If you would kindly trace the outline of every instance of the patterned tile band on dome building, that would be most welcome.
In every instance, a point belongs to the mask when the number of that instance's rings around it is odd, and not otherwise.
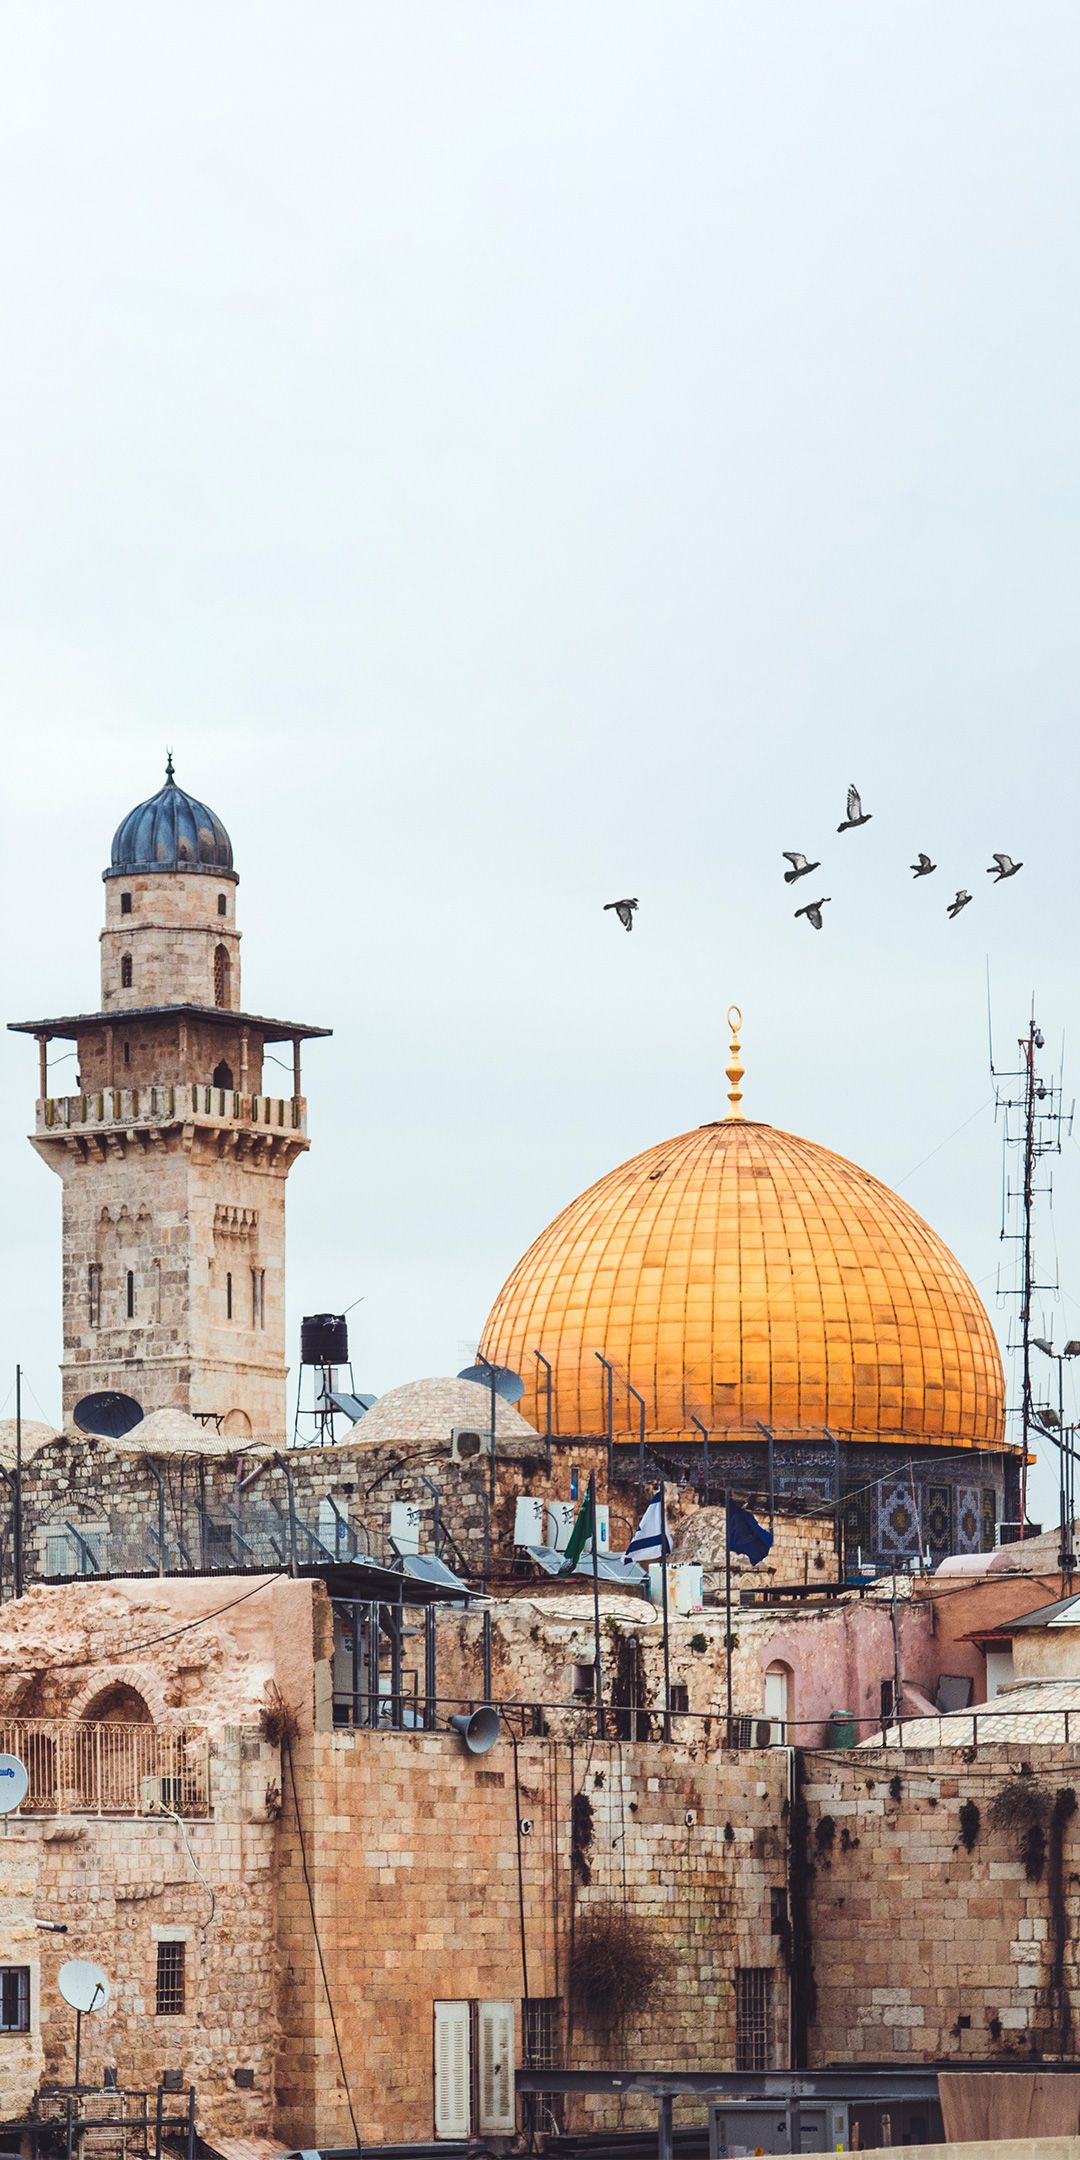
[[[879,1469],[901,1470],[911,1449],[939,1451],[943,1466],[934,1489],[935,1530],[940,1529],[945,1451],[963,1451],[969,1463],[964,1513],[982,1518],[983,1498],[972,1502],[972,1454],[994,1457],[1000,1513],[1004,1438],[1004,1379],[997,1341],[979,1295],[951,1251],[909,1205],[863,1169],[812,1142],[745,1118],[741,1109],[740,1014],[733,1008],[728,1116],[646,1150],[607,1174],[560,1213],[527,1250],[496,1299],[481,1338],[482,1354],[521,1373],[527,1383],[522,1412],[543,1427],[547,1405],[537,1351],[552,1364],[553,1429],[558,1433],[601,1433],[606,1427],[605,1377],[597,1351],[615,1367],[614,1438],[638,1438],[625,1381],[645,1395],[648,1442],[694,1446],[704,1425],[717,1447],[761,1440],[761,1425],[785,1442],[818,1446],[826,1433],[874,1448]]]

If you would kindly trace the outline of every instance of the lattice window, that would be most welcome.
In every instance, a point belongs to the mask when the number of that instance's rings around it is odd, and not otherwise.
[[[181,1941],[160,1941],[157,1947],[156,2015],[182,2015],[185,2007],[185,1943]]]
[[[15,2033],[28,2033],[30,2029],[30,1969],[25,1966],[0,1967],[0,2032]]]
[[[774,1974],[768,1968],[738,1968],[735,1975],[736,2013],[736,2070],[759,2071],[771,2067],[773,2040],[773,2010]]]
[[[214,962],[214,991],[215,1005],[220,1008],[228,1008],[230,1001],[230,960],[228,951],[224,945],[220,945],[215,949]]]

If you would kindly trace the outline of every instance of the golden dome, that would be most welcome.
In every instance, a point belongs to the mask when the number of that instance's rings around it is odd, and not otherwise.
[[[627,1397],[627,1380],[644,1397],[649,1438],[699,1440],[695,1417],[716,1436],[757,1433],[758,1419],[779,1435],[819,1436],[824,1425],[840,1436],[956,1447],[999,1448],[1004,1440],[1004,1382],[999,1348],[976,1288],[942,1241],[904,1201],[859,1167],[808,1141],[741,1117],[736,1095],[741,1069],[733,1082],[733,1115],[653,1147],[614,1170],[569,1205],[534,1242],[501,1290],[483,1331],[482,1354],[519,1372],[527,1384],[521,1412],[543,1431],[546,1381],[536,1351],[551,1361],[554,1431],[598,1434],[606,1429],[606,1382],[597,1351],[613,1364],[615,1434],[637,1437],[637,1405]]]

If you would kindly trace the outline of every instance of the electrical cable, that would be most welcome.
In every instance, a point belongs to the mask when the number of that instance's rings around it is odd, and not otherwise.
[[[195,1629],[205,1626],[285,1577],[285,1570],[261,1576],[258,1582],[239,1596],[178,1627],[135,1643],[116,1646],[106,1654],[78,1659],[63,1659],[44,1663],[34,1669],[41,1675],[52,1672],[93,1670],[133,1656],[160,1643],[175,1639]],[[162,1578],[154,1577],[155,1583]]]
[[[196,1861],[189,1840],[186,1825],[180,1814],[158,1802],[158,1810],[178,1825],[188,1862],[206,1890],[210,1899],[210,1909],[209,1914],[201,1930],[202,1941],[204,1948],[207,1929],[213,1924],[216,1913],[216,1893]]]
[[[352,2100],[335,2011],[317,1920],[313,1889],[310,1877],[290,1739],[286,1734],[283,1744],[289,1771],[302,1865],[312,1927],[349,2114],[357,2154],[362,2150],[360,2135]]]

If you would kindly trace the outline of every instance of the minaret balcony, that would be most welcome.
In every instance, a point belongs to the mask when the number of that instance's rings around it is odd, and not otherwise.
[[[128,1088],[108,1088],[74,1095],[39,1099],[36,1105],[35,1132],[40,1137],[101,1133],[124,1128],[150,1128],[193,1124],[201,1127],[240,1128],[301,1140],[307,1135],[307,1102],[304,1096],[280,1098],[242,1092],[187,1080]]]

